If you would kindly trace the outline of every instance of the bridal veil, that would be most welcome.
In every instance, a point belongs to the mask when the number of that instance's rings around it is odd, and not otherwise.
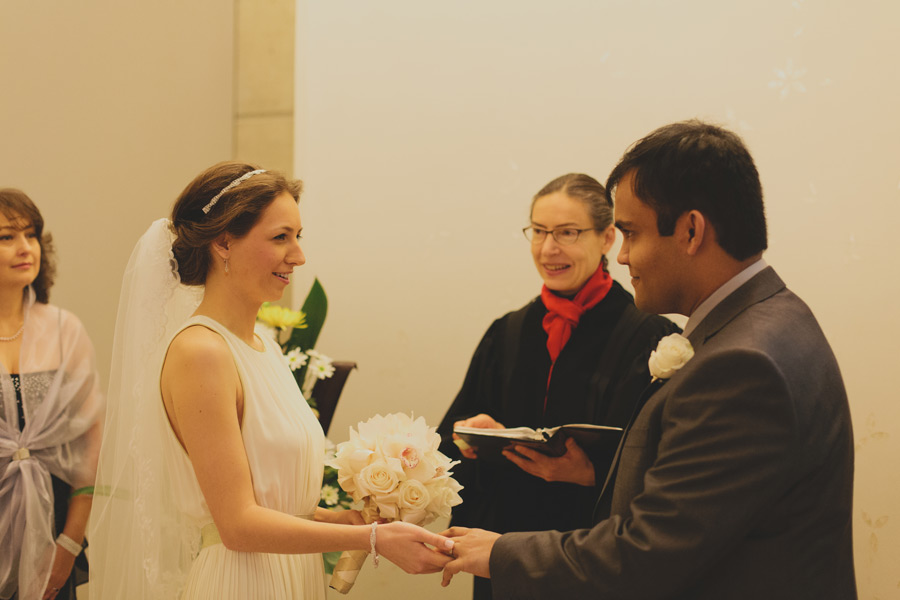
[[[168,218],[154,222],[138,242],[130,258],[124,274],[114,339],[107,411],[89,531],[91,576],[89,589],[91,599],[113,600],[121,598],[154,600],[179,596],[193,557],[199,550],[199,541],[184,524],[175,505],[176,494],[163,451],[169,425],[160,394],[159,376],[168,343],[181,325],[194,311],[202,298],[202,288],[181,285],[172,249],[173,233]]]

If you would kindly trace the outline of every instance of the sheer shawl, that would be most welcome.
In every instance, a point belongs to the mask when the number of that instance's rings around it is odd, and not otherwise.
[[[169,426],[160,394],[159,378],[167,344],[182,323],[194,312],[202,297],[202,288],[191,288],[180,284],[171,245],[174,237],[168,219],[161,219],[154,222],[137,243],[125,271],[117,316],[109,391],[109,400],[89,531],[91,554],[90,598],[107,600],[123,598],[152,600],[178,597],[194,555],[199,551],[199,541],[189,534],[192,529],[184,526],[174,502],[177,491],[172,489],[173,483],[166,475],[165,428]]]
[[[53,494],[50,475],[55,475],[76,489],[94,484],[103,402],[99,387],[93,346],[81,322],[71,313],[53,305],[36,303],[33,290],[29,286],[25,296],[25,321],[19,363],[20,387],[26,426],[20,431],[14,384],[6,369],[0,365],[0,537],[3,541],[3,549],[0,553],[0,598],[9,598],[17,589],[21,600],[39,599],[46,585],[56,549],[53,519]]]

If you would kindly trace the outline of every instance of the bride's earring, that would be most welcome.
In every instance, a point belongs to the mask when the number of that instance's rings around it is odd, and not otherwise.
[[[229,272],[229,267],[227,258],[225,259],[224,260],[224,270],[225,274],[228,274]]]

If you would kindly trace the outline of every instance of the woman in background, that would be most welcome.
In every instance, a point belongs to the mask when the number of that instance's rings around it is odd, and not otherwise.
[[[568,174],[551,181],[532,199],[530,225],[524,229],[536,268],[544,283],[541,295],[522,308],[494,321],[476,350],[462,387],[438,429],[444,440],[440,450],[449,456],[467,458],[455,470],[464,502],[453,510],[452,524],[498,531],[570,530],[591,525],[592,513],[609,467],[609,456],[595,462],[571,439],[567,440],[567,453],[555,459],[520,446],[500,464],[479,460],[475,449],[457,450],[451,440],[454,425],[493,428],[525,426],[535,428],[581,423],[624,427],[650,377],[646,360],[660,338],[677,330],[676,325],[661,317],[645,314],[634,307],[632,296],[608,275],[606,254],[614,243],[613,207],[606,200],[604,186],[586,174]],[[490,581],[475,577],[475,599],[491,598]]]
[[[51,236],[45,233],[41,212],[20,189],[0,189],[0,540],[0,598],[24,600],[75,599],[75,586],[87,579],[82,545],[92,500],[103,404],[98,382],[93,347],[80,321],[72,314],[47,302],[55,271]]]
[[[97,481],[108,493],[97,497],[92,522],[92,597],[104,599],[208,598],[218,600],[324,599],[322,551],[363,550],[380,553],[410,572],[438,572],[450,558],[426,547],[424,542],[449,550],[449,540],[418,527],[402,522],[365,526],[359,512],[317,509],[323,479],[324,437],[321,427],[303,397],[276,342],[255,333],[256,316],[262,303],[280,299],[294,269],[306,262],[299,243],[302,227],[297,204],[302,184],[240,162],[224,162],[207,169],[190,183],[175,203],[171,220],[157,220],[140,240],[126,270],[118,318],[110,391],[111,403]]]

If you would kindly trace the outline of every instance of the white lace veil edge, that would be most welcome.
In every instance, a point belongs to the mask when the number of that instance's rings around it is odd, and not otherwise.
[[[197,552],[199,541],[181,519],[166,468],[167,419],[160,395],[159,376],[168,343],[187,318],[194,312],[202,297],[202,288],[192,288],[180,284],[172,248],[173,234],[168,218],[154,222],[139,240],[129,260],[123,279],[114,338],[107,412],[99,461],[89,533],[91,571],[90,598],[107,600],[115,598],[150,599],[179,597],[193,556]]]

